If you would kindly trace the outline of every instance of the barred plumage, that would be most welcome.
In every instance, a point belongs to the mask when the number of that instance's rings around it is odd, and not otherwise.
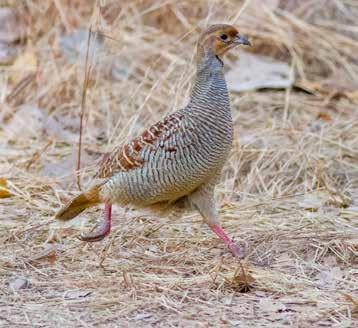
[[[162,202],[172,203],[185,195],[199,211],[212,230],[226,243],[235,255],[239,255],[237,247],[226,235],[219,225],[219,220],[214,201],[214,188],[229,152],[232,144],[233,130],[228,91],[223,72],[223,63],[220,57],[228,50],[239,44],[249,44],[246,38],[239,35],[236,29],[229,25],[214,25],[204,32],[198,42],[197,59],[197,73],[189,103],[185,108],[177,111],[151,126],[140,135],[129,143],[118,148],[104,159],[97,175],[101,182],[98,186],[98,192],[100,200],[106,203],[106,222],[99,231],[82,238],[88,241],[98,240],[109,232],[110,226],[110,207],[112,203],[127,204],[146,206]],[[70,215],[64,215],[63,210],[56,215],[58,219],[71,219]]]

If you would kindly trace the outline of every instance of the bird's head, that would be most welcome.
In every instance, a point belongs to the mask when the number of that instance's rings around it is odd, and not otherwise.
[[[220,57],[226,53],[229,50],[233,48],[242,44],[245,45],[251,45],[249,41],[245,36],[241,35],[235,27],[231,25],[225,24],[216,24],[218,25],[213,25],[206,29],[201,35],[198,42],[198,55],[205,55],[209,53]]]

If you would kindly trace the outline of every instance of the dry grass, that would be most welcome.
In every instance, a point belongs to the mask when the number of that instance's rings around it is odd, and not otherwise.
[[[18,65],[1,67],[0,156],[0,178],[6,178],[12,197],[0,199],[0,323],[6,326],[99,326],[218,327],[311,326],[352,327],[358,324],[358,213],[358,82],[358,25],[358,1],[282,1],[279,9],[261,5],[259,11],[252,1],[121,1],[121,7],[113,6],[100,14],[97,6],[89,1],[44,1],[26,0],[23,14],[27,16],[30,31],[27,41],[22,43]],[[105,35],[105,51],[89,53],[90,76],[85,107],[82,164],[82,185],[87,184],[90,174],[87,169],[104,153],[123,140],[138,133],[149,122],[154,122],[165,113],[185,105],[194,71],[193,50],[197,36],[196,27],[214,22],[234,22],[255,43],[251,52],[269,55],[293,65],[297,74],[295,86],[286,90],[264,90],[231,95],[237,141],[219,187],[222,222],[229,233],[248,246],[248,257],[242,262],[251,289],[243,294],[243,278],[239,264],[205,226],[196,212],[184,211],[165,217],[114,207],[114,230],[108,239],[90,246],[74,238],[79,232],[90,228],[100,216],[99,210],[88,212],[65,228],[56,226],[51,218],[64,199],[77,192],[75,173],[84,69],[84,58],[71,64],[62,53],[59,41],[60,34],[91,26]],[[30,283],[26,288],[14,291],[13,282],[22,276]],[[233,66],[241,50],[227,57],[227,69]],[[115,70],[117,79],[110,77]]]

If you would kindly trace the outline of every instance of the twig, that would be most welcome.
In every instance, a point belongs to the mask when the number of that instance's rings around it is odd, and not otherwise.
[[[79,189],[80,191],[81,189],[81,175],[80,171],[81,167],[81,156],[82,144],[83,124],[83,120],[85,111],[86,97],[86,92],[88,87],[89,79],[91,68],[91,66],[88,67],[89,50],[92,33],[92,24],[89,29],[89,31],[87,43],[87,47],[85,63],[85,71],[82,92],[81,107],[80,120],[79,143],[78,147],[77,166],[76,172],[77,180],[77,185]]]

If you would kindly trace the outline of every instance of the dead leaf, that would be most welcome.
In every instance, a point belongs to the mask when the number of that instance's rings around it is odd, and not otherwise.
[[[326,122],[330,122],[332,121],[332,117],[328,114],[327,113],[319,112],[316,118],[318,120],[322,120]]]
[[[253,282],[254,284],[255,280],[250,273],[246,270],[245,270],[243,266],[240,266],[236,271],[232,279],[229,279],[225,278],[226,283],[232,288],[242,293],[246,293],[250,291],[253,287]]]
[[[227,81],[229,89],[236,92],[268,88],[278,88],[280,89],[289,87],[293,85],[294,79],[291,73],[291,69],[287,63],[275,61],[270,57],[242,52],[239,60],[235,67],[227,73]]]
[[[11,192],[8,190],[7,185],[7,180],[4,178],[0,178],[0,199],[3,198],[7,198],[13,196]]]

